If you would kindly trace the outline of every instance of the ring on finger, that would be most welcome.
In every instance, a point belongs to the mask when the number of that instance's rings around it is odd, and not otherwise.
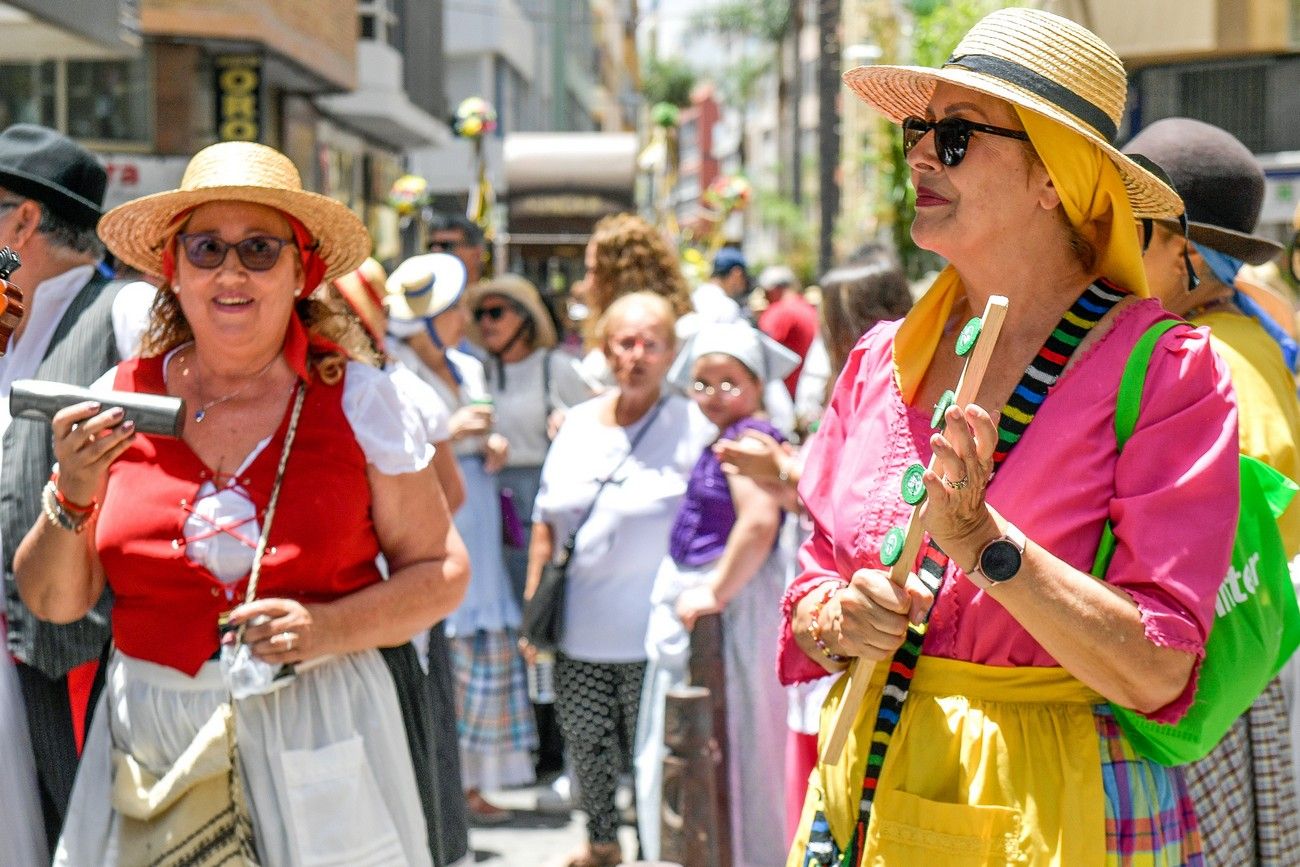
[[[967,487],[969,483],[969,474],[968,474],[957,480],[950,480],[944,477],[943,481],[946,486],[953,490],[961,490]]]
[[[275,635],[270,639],[273,645],[281,647],[285,650],[293,650],[298,636],[294,632],[285,631]]]

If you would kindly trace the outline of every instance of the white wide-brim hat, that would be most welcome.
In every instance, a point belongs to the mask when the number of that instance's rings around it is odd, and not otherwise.
[[[410,321],[434,318],[454,306],[466,289],[467,273],[464,265],[459,258],[445,253],[415,255],[401,263],[389,276],[386,282],[387,293],[384,302],[392,319]]]
[[[1123,64],[1113,50],[1095,34],[1069,19],[1035,9],[1009,8],[991,13],[970,29],[941,68],[883,65],[858,67],[845,72],[842,79],[861,100],[897,124],[910,115],[924,118],[937,84],[947,83],[992,96],[1034,112],[1067,127],[1096,145],[1118,168],[1136,218],[1174,218],[1183,212],[1183,202],[1173,189],[1114,147],[1127,96],[1127,80]]]

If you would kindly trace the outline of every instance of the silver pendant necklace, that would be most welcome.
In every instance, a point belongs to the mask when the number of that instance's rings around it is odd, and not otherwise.
[[[202,423],[206,417],[208,410],[216,406],[238,397],[248,390],[254,384],[272,367],[279,356],[278,355],[270,360],[262,369],[252,375],[248,382],[235,391],[202,404],[194,413],[192,417],[195,423]],[[201,393],[202,389],[201,380],[196,377],[196,383]],[[184,369],[188,373],[188,366]],[[199,370],[196,365],[195,371]]]

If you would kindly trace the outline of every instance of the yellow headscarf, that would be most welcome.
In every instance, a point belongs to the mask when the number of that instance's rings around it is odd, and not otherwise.
[[[1068,128],[1031,111],[1014,106],[1057,191],[1070,224],[1093,243],[1099,253],[1098,264],[1101,276],[1143,298],[1149,295],[1133,213],[1122,178],[1113,162],[1095,145]],[[895,371],[904,400],[911,403],[935,352],[956,301],[963,296],[965,289],[956,271],[949,264],[907,316],[897,332],[894,347]]]

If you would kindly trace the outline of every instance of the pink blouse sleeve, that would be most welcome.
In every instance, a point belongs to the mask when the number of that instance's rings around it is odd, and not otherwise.
[[[1158,722],[1177,722],[1192,703],[1205,642],[1214,618],[1216,594],[1229,566],[1239,507],[1238,432],[1236,402],[1226,365],[1212,351],[1206,329],[1178,328],[1164,336],[1153,353],[1136,428],[1117,461],[1110,519],[1118,543],[1105,580],[1128,594],[1138,606],[1148,639],[1157,646],[1174,648],[1196,655],[1193,673],[1179,698],[1147,716]]]
[[[855,394],[863,356],[863,342],[860,342],[849,358],[837,382],[816,434],[809,446],[799,486],[799,494],[813,527],[812,533],[798,552],[798,574],[782,598],[782,623],[777,660],[778,676],[784,685],[826,676],[826,669],[807,656],[794,639],[792,625],[794,609],[805,596],[828,581],[847,583],[837,567],[833,541],[834,517],[832,481],[855,405]]]

